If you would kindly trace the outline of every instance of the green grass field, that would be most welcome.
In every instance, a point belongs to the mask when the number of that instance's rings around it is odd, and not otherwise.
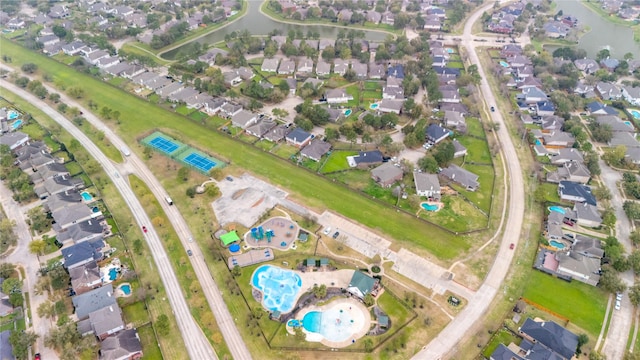
[[[353,156],[359,153],[356,151],[343,151],[337,150],[333,151],[325,163],[321,170],[322,173],[328,173],[342,170],[346,170],[350,169],[346,158],[349,156]]]
[[[485,348],[482,353],[486,358],[490,358],[491,355],[500,344],[507,346],[512,342],[518,345],[521,342],[521,338],[512,334],[511,332],[503,328],[495,333],[493,337],[489,343]]]
[[[488,145],[486,140],[482,140],[477,138],[468,136],[460,137],[459,136],[458,140],[461,144],[467,148],[467,154],[465,157],[465,162],[471,162],[483,164],[492,164],[491,155]]]
[[[442,200],[444,204],[443,208],[436,212],[420,211],[420,217],[445,227],[453,231],[464,232],[479,229],[486,227],[488,219],[485,215],[463,198],[459,196],[445,196]]]
[[[527,299],[540,305],[567,318],[572,322],[586,331],[595,339],[600,331],[606,309],[607,299],[606,294],[599,288],[576,281],[569,283],[538,271],[531,270],[527,286],[522,296]]]
[[[5,39],[0,39],[0,45],[6,51],[12,53],[12,65],[16,66],[28,62],[36,63],[40,70],[53,75],[54,83],[67,87],[76,86],[85,90],[86,97],[80,100],[87,103],[93,93],[91,100],[127,115],[127,119],[122,121],[117,130],[120,136],[129,143],[135,143],[136,137],[154,128],[162,128],[173,129],[196,146],[211,152],[221,154],[224,158],[231,159],[235,166],[249,170],[256,174],[305,198],[307,205],[313,208],[331,208],[335,211],[364,225],[380,231],[400,242],[412,243],[431,252],[435,257],[446,261],[454,258],[471,247],[468,239],[464,239],[417,220],[411,215],[396,212],[393,208],[374,202],[348,189],[338,186],[313,174],[297,170],[295,165],[285,160],[279,159],[250,146],[244,146],[225,135],[216,132],[177,114],[157,107],[145,101],[89,76],[77,73],[71,68],[23,48]],[[428,241],[424,237],[425,232],[431,234]]]

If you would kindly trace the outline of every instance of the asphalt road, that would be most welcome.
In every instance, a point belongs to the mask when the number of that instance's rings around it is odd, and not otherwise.
[[[216,359],[217,357],[212,347],[203,333],[194,320],[183,295],[169,259],[156,232],[149,218],[125,178],[121,176],[114,164],[102,153],[96,145],[68,120],[35,96],[12,84],[3,79],[0,82],[0,86],[8,89],[38,107],[73,136],[86,148],[90,155],[98,161],[121,194],[139,226],[147,225],[148,231],[144,236],[151,250],[159,274],[164,284],[168,298],[188,352],[191,359]],[[67,102],[68,105],[75,106],[72,102]]]
[[[0,260],[2,262],[7,262],[17,264],[25,270],[26,277],[23,284],[23,293],[29,293],[31,312],[32,318],[30,319],[32,327],[30,330],[34,331],[38,336],[36,343],[32,349],[32,353],[40,353],[43,358],[48,359],[56,359],[57,355],[53,349],[45,347],[44,343],[44,339],[52,325],[51,320],[40,318],[37,313],[37,309],[39,305],[47,300],[48,296],[46,292],[39,295],[35,293],[34,289],[38,279],[37,273],[40,268],[40,264],[36,255],[30,253],[28,246],[32,239],[29,227],[26,222],[26,206],[22,206],[18,203],[14,201],[12,197],[13,193],[6,187],[4,182],[0,182],[0,202],[8,218],[14,220],[16,225],[14,230],[18,238],[17,246],[5,257]]]
[[[505,225],[500,247],[493,264],[483,284],[471,299],[466,307],[445,328],[439,335],[414,356],[415,359],[424,359],[433,360],[454,357],[456,346],[466,334],[472,331],[474,325],[482,323],[482,319],[501,286],[506,276],[513,258],[515,251],[509,249],[510,243],[518,244],[520,240],[524,214],[524,185],[521,166],[513,143],[499,109],[498,111],[490,113],[492,120],[500,125],[497,133],[502,149],[502,154],[507,170],[506,175],[509,179],[508,198],[507,206],[509,215]],[[471,30],[472,26],[484,12],[493,7],[494,3],[489,3],[475,11],[468,19],[460,43],[466,48],[471,63],[477,64],[479,73],[482,79],[480,86],[481,96],[484,100],[485,110],[497,103],[487,81],[487,76],[476,52],[475,46],[485,46],[484,43],[472,41]]]

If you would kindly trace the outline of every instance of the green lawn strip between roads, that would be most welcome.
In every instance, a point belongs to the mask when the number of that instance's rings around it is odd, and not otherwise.
[[[168,303],[163,286],[157,275],[157,270],[150,254],[147,244],[143,241],[140,253],[130,252],[132,259],[135,263],[135,269],[139,279],[150,287],[147,302],[150,313],[156,317],[163,313],[168,315],[171,328],[176,328],[175,318]],[[185,359],[186,349],[180,334],[173,332],[156,340],[152,327],[148,326],[149,331],[144,337],[141,333],[141,340],[145,354],[145,359],[162,359],[158,345],[158,341],[162,347],[167,357],[173,359]],[[122,233],[130,248],[134,238],[140,238],[143,234],[138,227],[131,224],[132,215],[120,195],[111,182],[107,181],[101,191],[101,196],[109,208],[118,210],[112,214],[121,226],[128,225]],[[9,91],[3,90],[2,96],[12,102],[22,110],[30,113],[38,123],[50,131],[54,128],[61,129],[58,125],[39,109]],[[73,138],[64,130],[60,130],[55,137],[67,146]],[[93,176],[95,180],[107,178],[102,170]],[[150,354],[159,353],[158,357],[147,357],[147,345],[151,346]],[[138,291],[134,287],[134,297]],[[113,239],[107,239],[107,242],[112,243]],[[118,228],[111,228],[115,232]]]
[[[523,297],[565,317],[578,326],[587,331],[592,339],[596,339],[600,332],[606,309],[607,301],[607,297],[601,289],[577,281],[567,282],[553,277],[538,271],[531,270],[527,286],[523,294]]]
[[[429,251],[439,259],[449,260],[459,256],[461,251],[468,250],[471,245],[463,239],[429,224],[417,220],[409,214],[399,213],[394,209],[365,198],[345,187],[335,185],[309,172],[296,170],[294,165],[287,161],[273,157],[253,147],[241,145],[226,136],[210,130],[185,118],[155,106],[91,77],[76,72],[71,68],[21,47],[5,39],[0,39],[0,45],[4,52],[11,53],[13,64],[18,66],[27,62],[35,63],[40,69],[53,77],[55,83],[65,87],[76,86],[84,88],[86,96],[80,100],[87,101],[89,96],[101,106],[107,106],[121,113],[121,124],[118,129],[121,136],[130,143],[134,143],[139,135],[154,128],[165,127],[179,129],[181,135],[194,145],[217,153],[231,160],[233,164],[250,170],[257,174],[302,196],[306,201],[306,205],[322,209],[330,207],[345,216],[374,229],[378,229],[399,241],[410,242]]]

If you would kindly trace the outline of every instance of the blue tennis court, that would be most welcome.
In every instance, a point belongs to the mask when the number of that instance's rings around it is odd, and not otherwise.
[[[156,137],[149,141],[149,144],[158,149],[168,154],[170,154],[177,150],[180,146],[176,144],[175,143],[160,136],[156,136]]]
[[[208,159],[196,153],[191,153],[183,159],[183,161],[203,171],[207,172],[213,168],[216,164],[215,162]]]

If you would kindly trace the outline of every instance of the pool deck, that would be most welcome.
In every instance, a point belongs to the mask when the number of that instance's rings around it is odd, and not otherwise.
[[[229,269],[233,269],[237,263],[239,267],[244,267],[256,264],[273,260],[275,257],[274,252],[270,249],[253,249],[251,250],[228,257],[227,261]],[[235,265],[233,262],[233,259],[237,260]],[[267,252],[270,255],[266,256]]]
[[[304,328],[302,329],[306,336],[307,341],[318,342],[328,347],[335,348],[343,348],[352,344],[352,340],[358,340],[367,334],[371,326],[371,317],[370,313],[364,304],[357,300],[352,298],[339,298],[325,305],[321,306],[312,305],[304,308],[297,313],[295,319],[303,319],[306,314],[312,311],[325,311],[332,308],[339,308],[346,312],[352,320],[359,321],[360,328],[359,331],[355,332],[346,340],[338,342],[325,339],[322,335],[306,331]],[[292,327],[287,325],[287,332],[294,334]]]

